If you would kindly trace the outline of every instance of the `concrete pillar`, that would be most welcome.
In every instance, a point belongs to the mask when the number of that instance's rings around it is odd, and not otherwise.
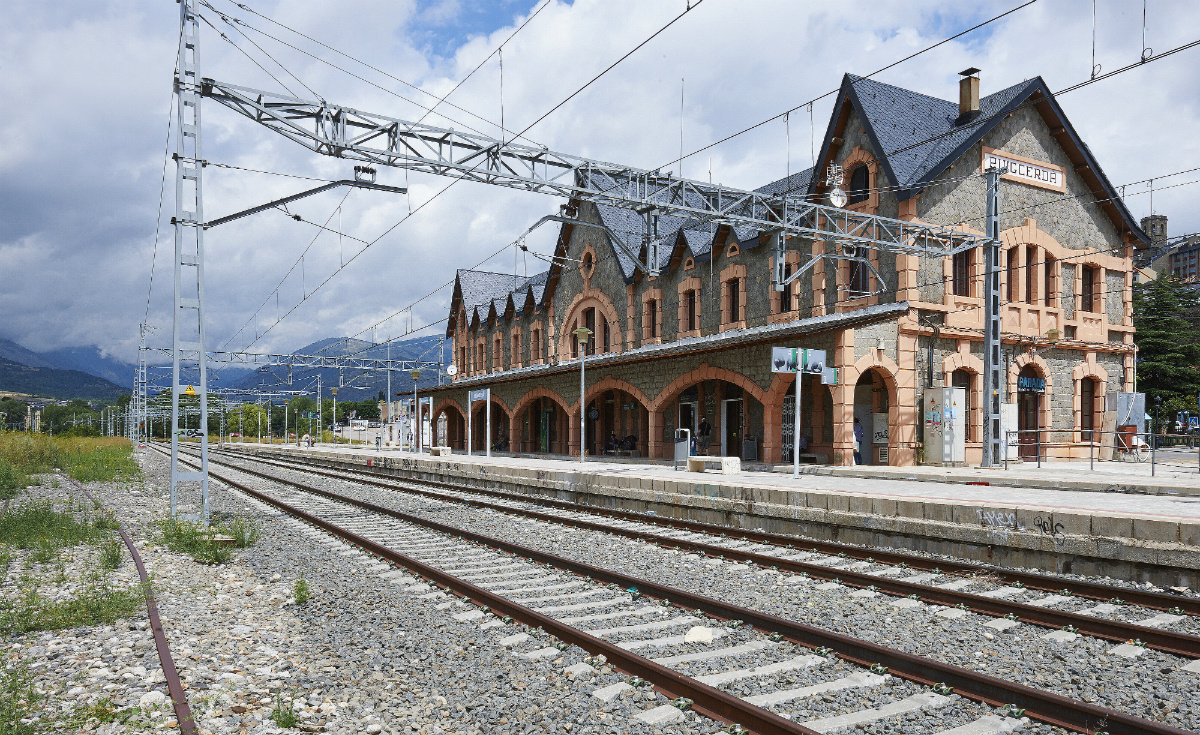
[[[650,410],[647,413],[648,426],[647,431],[647,453],[649,457],[656,458],[668,458],[667,451],[662,440],[664,424],[663,415],[662,411]]]
[[[833,407],[833,452],[840,455],[841,465],[853,465],[854,438],[853,427],[854,389],[858,376],[854,368],[854,330],[848,328],[837,335],[834,359],[839,371],[839,384],[832,387]],[[831,457],[831,462],[837,463],[837,457]]]

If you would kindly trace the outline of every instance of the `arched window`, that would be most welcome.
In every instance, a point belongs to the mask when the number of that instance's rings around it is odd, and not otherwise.
[[[978,441],[976,428],[971,410],[972,406],[972,386],[975,375],[971,372],[961,368],[954,371],[951,376],[952,388],[963,388],[965,393],[965,402],[962,408],[966,429],[966,441],[971,442]]]
[[[869,195],[870,182],[869,169],[866,164],[861,164],[853,169],[850,176],[850,182],[848,194],[848,204],[855,204],[866,201]]]
[[[971,295],[970,291],[971,277],[974,266],[976,249],[970,249],[954,254],[952,279],[954,295],[967,297]]]

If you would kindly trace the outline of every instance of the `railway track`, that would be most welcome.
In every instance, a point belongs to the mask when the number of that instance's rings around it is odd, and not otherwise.
[[[1000,619],[1080,633],[1122,643],[1136,639],[1150,648],[1190,658],[1200,658],[1200,636],[1160,628],[1183,622],[1197,624],[1187,613],[1197,610],[1198,599],[1074,581],[1070,587],[1061,580],[1020,572],[1008,573],[1006,581],[991,576],[991,569],[975,567],[973,575],[945,575],[939,569],[894,580],[890,575],[909,573],[911,567],[863,560],[854,561],[846,554],[823,555],[782,546],[748,542],[732,546],[726,537],[697,533],[664,533],[654,517],[644,516],[632,523],[573,509],[546,514],[531,503],[506,498],[500,501],[481,500],[474,491],[449,492],[422,488],[422,483],[385,481],[355,475],[354,481],[388,489],[505,512],[548,522],[614,534],[711,557],[751,563],[825,580],[856,589],[873,591],[957,610],[968,610]],[[1104,601],[1075,613],[1054,608],[1068,602],[1082,589],[1088,599]],[[1143,614],[1134,622],[1100,618],[1119,609],[1126,615],[1135,614],[1134,607],[1169,610],[1165,613]],[[1025,602],[1004,599],[1024,593],[1026,589],[1053,590],[1052,594]],[[307,468],[303,471],[338,478],[338,473]],[[282,467],[288,464],[256,457],[255,461]],[[983,588],[967,593],[966,587]]]
[[[1020,729],[1023,715],[1079,732],[1179,733],[1183,730],[872,643],[595,566],[258,471],[229,465],[230,469],[285,488],[265,493],[223,473],[212,472],[215,478],[344,539],[474,602],[477,607],[460,614],[490,627],[505,625],[499,614],[549,633],[563,643],[606,658],[621,670],[652,683],[669,696],[693,706],[708,717],[739,724],[757,732],[825,732],[882,720],[929,720],[921,732],[996,733]],[[856,693],[868,706],[801,724],[806,700],[833,692]],[[942,729],[936,724],[952,693],[979,701],[973,721]],[[680,716],[678,709],[666,707],[638,715],[653,723]],[[761,684],[751,696],[734,696],[735,684],[749,680]],[[557,654],[559,649],[548,646],[523,653],[528,656]],[[510,646],[527,642],[528,632],[504,637]],[[673,654],[648,658],[633,652],[643,650]],[[461,503],[456,499],[434,499],[440,505]]]
[[[1112,599],[1155,610],[1174,611],[1193,616],[1200,616],[1200,597],[1138,589],[1014,569],[1010,569],[885,549],[863,547],[754,530],[729,527],[650,514],[604,508],[551,498],[517,494],[489,488],[467,487],[429,480],[414,481],[398,480],[379,469],[340,466],[337,462],[319,463],[308,458],[270,459],[254,456],[253,461],[283,467],[303,467],[304,471],[330,478],[353,477],[355,481],[381,488],[428,494],[436,487],[458,495],[465,502],[474,502],[475,495],[513,502],[517,508],[531,509],[541,507],[642,524],[647,528],[667,528],[720,538],[814,553],[838,559],[847,564],[862,561],[941,575],[991,579],[1000,584],[1111,603]],[[232,451],[225,456],[246,457],[243,453]],[[336,472],[323,468],[334,465]]]

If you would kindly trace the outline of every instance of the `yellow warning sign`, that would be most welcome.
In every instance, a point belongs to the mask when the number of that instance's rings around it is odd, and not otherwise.
[[[193,396],[197,394],[193,386],[189,385],[182,395]]]

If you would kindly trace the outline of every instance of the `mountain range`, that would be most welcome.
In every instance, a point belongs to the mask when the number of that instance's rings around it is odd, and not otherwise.
[[[65,348],[38,353],[10,340],[0,338],[0,390],[64,399],[79,398],[110,400],[130,391],[136,369],[134,365],[109,357],[98,347]],[[360,400],[376,396],[387,388],[387,374],[328,368],[288,368],[283,365],[270,365],[254,369],[238,366],[209,366],[210,389],[232,388],[269,391],[309,391],[315,394],[319,374],[323,396],[331,398],[330,388],[341,385],[338,397],[344,400]],[[354,356],[385,360],[389,355],[389,346],[357,339],[332,337],[320,340],[295,350],[293,354]],[[392,360],[448,363],[451,355],[450,344],[443,345],[439,335],[392,342],[390,352]],[[408,372],[394,371],[392,375],[392,392],[412,393],[413,381]],[[425,370],[417,382],[419,390],[438,384],[437,371]],[[151,386],[165,383],[159,370],[150,369]]]

